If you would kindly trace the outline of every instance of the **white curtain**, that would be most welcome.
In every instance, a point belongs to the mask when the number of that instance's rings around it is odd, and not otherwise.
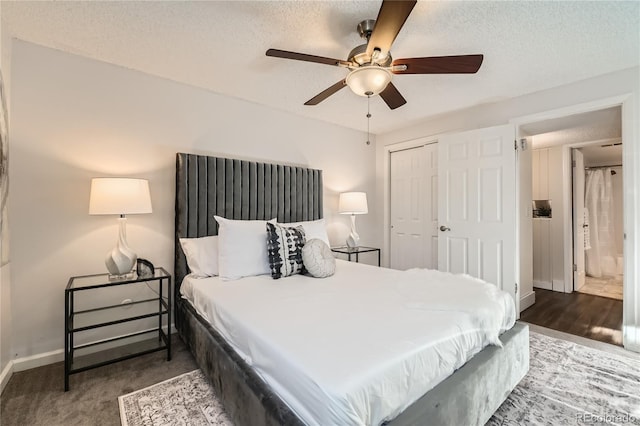
[[[585,251],[586,257],[586,274],[594,277],[615,276],[616,270],[616,253],[614,232],[613,199],[611,176],[611,168],[588,170],[586,174],[585,206],[588,211],[589,236],[590,240],[590,248]]]

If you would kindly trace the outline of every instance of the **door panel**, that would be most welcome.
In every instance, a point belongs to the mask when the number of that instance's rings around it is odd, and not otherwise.
[[[444,230],[439,231],[438,257],[440,270],[456,273],[466,273],[492,283],[511,294],[518,307],[515,287],[516,245],[516,158],[514,146],[515,132],[513,125],[507,125],[443,136],[439,141],[438,173],[439,177],[439,224]]]
[[[503,152],[502,140],[498,137],[494,138],[485,139],[480,141],[480,156],[485,158],[488,157],[501,157]]]
[[[438,237],[436,236],[432,236],[430,237],[431,245],[431,256],[430,269],[438,269]],[[432,231],[436,233],[437,233],[437,230]]]
[[[445,218],[446,221],[466,221],[468,217],[468,206],[467,202],[469,197],[467,185],[468,181],[468,177],[467,170],[454,169],[446,171],[446,189],[445,193],[447,201]],[[439,203],[443,200],[439,199]]]
[[[425,169],[427,181],[429,185],[426,195],[427,205],[425,207],[428,213],[425,218],[427,225],[427,240],[425,241],[428,246],[426,267],[432,269],[438,269],[438,251],[437,247],[438,235],[438,144],[434,143],[424,146],[428,167]]]
[[[432,144],[406,150],[391,152],[390,156],[391,222],[391,268],[403,270],[416,267],[427,268],[437,268],[437,249],[434,254],[432,239],[437,238],[437,216],[433,213],[438,209],[432,205],[437,199],[437,191],[433,191],[437,184],[437,144]]]
[[[468,254],[468,239],[464,238],[451,237],[443,239],[446,241],[447,249],[447,255],[442,257],[447,260],[446,271],[449,272],[459,274],[465,274],[469,273]]]
[[[480,186],[478,196],[480,197],[479,202],[479,222],[487,221],[496,222],[500,222],[502,218],[501,197],[501,183],[502,181],[501,168],[483,168],[479,170],[480,175],[479,186]]]
[[[502,266],[501,261],[503,256],[502,249],[502,241],[497,240],[493,241],[485,240],[486,241],[478,240],[478,254],[479,278],[491,283],[495,283],[500,288],[502,288],[502,277],[501,272]]]
[[[424,214],[422,193],[424,189],[424,156],[423,147],[391,153],[391,267],[397,269],[406,269],[422,265],[425,254],[425,248],[423,243],[424,235]]]

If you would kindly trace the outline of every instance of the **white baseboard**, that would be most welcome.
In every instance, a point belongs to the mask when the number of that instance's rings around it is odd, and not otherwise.
[[[552,283],[550,282],[545,281],[533,280],[533,287],[548,290],[552,290],[553,288]]]
[[[62,349],[52,351],[25,357],[17,358],[13,360],[13,371],[18,372],[51,364],[58,362],[64,361],[64,350]]]
[[[640,327],[633,325],[623,325],[623,338],[624,348],[628,350],[640,353]]]
[[[51,364],[64,361],[64,349],[57,349],[57,350],[14,359],[12,362],[12,372],[18,372]],[[172,323],[171,330],[172,328],[172,335],[177,333],[175,327]],[[110,346],[114,347],[117,346],[117,343]],[[138,340],[143,340],[143,338]]]
[[[531,306],[535,303],[535,293],[536,292],[532,291],[521,297],[520,302],[520,312],[524,311],[526,309]]]
[[[10,360],[9,361],[5,367],[0,374],[0,395],[4,389],[6,385],[9,381],[13,373],[13,362],[14,361]]]
[[[552,282],[552,287],[553,291],[560,292],[565,292],[565,289],[564,280],[559,280],[553,279]]]

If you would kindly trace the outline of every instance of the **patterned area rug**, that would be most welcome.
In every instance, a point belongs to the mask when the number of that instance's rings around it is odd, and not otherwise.
[[[504,425],[577,425],[583,424],[596,425],[640,425],[640,360],[594,349],[564,340],[554,338],[530,331],[530,369],[528,373],[497,411],[487,424],[491,426]]]
[[[529,372],[489,421],[488,426],[509,425],[569,425],[582,424],[605,425],[640,424],[640,361],[532,332],[530,336],[531,366]],[[200,370],[196,370],[119,398],[122,426],[206,425],[233,426]]]
[[[198,426],[202,425],[229,426],[233,425],[203,374],[199,369],[119,397],[120,416],[122,426],[164,426],[183,425]]]

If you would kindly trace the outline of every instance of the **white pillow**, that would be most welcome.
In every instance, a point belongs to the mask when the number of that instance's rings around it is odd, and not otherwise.
[[[319,239],[311,239],[306,242],[302,249],[302,259],[305,268],[310,275],[317,278],[322,278],[330,276],[335,273],[336,265],[335,259],[328,245]]]
[[[267,236],[266,221],[260,220],[232,220],[217,216],[214,216],[219,225],[218,257],[219,275],[223,280],[233,280],[248,276],[270,274],[267,247]],[[267,222],[275,223],[275,218]]]
[[[286,227],[291,227],[302,226],[305,232],[305,237],[307,241],[314,238],[319,239],[326,243],[330,247],[329,239],[326,231],[326,227],[324,219],[320,219],[313,221],[307,221],[291,223],[285,223]]]
[[[218,275],[218,236],[208,236],[197,238],[180,238],[179,240],[186,257],[186,260],[192,275],[199,278],[204,277],[214,276]]]

